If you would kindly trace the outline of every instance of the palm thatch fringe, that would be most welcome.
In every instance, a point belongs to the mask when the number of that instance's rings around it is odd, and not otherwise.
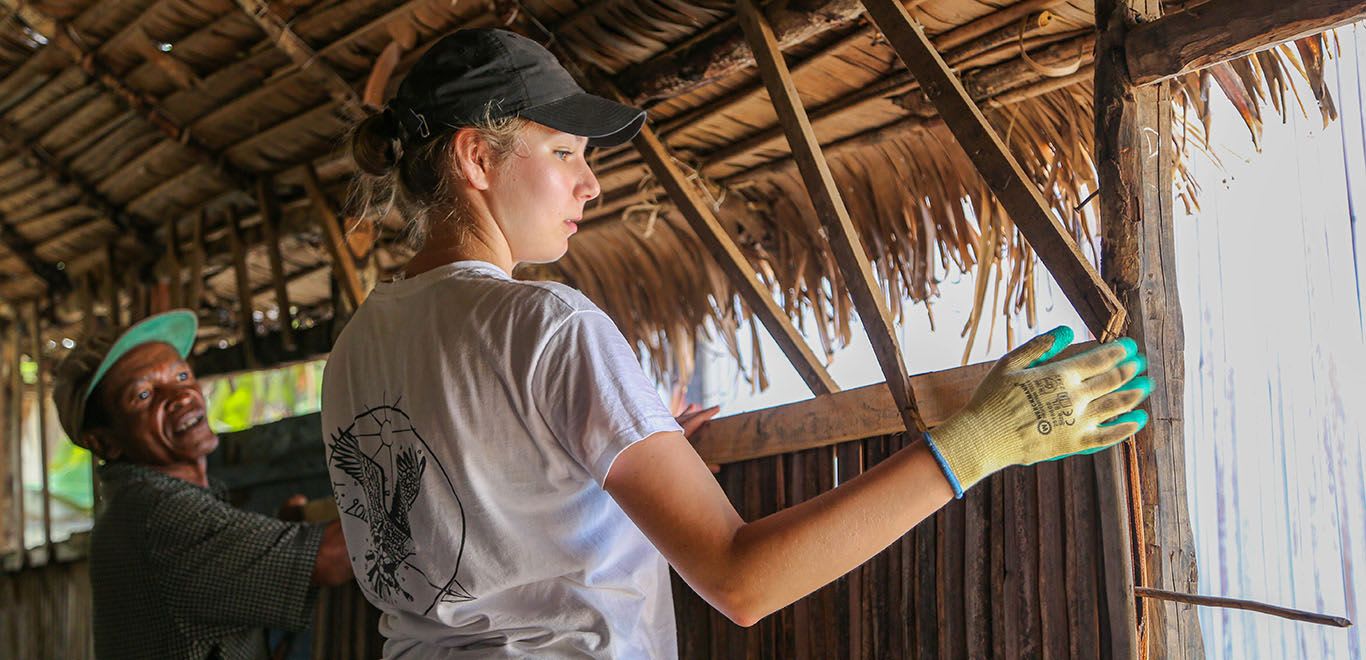
[[[1036,323],[1038,260],[944,125],[933,121],[887,139],[827,150],[830,165],[896,320],[903,321],[911,303],[923,302],[933,327],[932,301],[939,295],[938,283],[954,271],[975,276],[974,306],[961,333],[966,339],[965,361],[980,333],[981,320],[989,313],[988,342],[996,330],[995,313],[1003,318],[1006,344],[1013,347],[1018,317],[1031,327]],[[755,322],[748,337],[739,336],[741,320],[754,320],[729,283],[666,199],[629,206],[618,219],[593,223],[558,264],[526,270],[522,276],[558,279],[579,288],[618,322],[625,336],[641,350],[661,382],[686,383],[690,377],[696,343],[708,321],[737,360],[741,340],[754,344],[747,378],[758,389],[768,386]],[[852,307],[824,233],[797,172],[789,163],[723,189],[715,185],[718,213],[770,289],[794,319],[815,318],[813,330],[827,359],[850,342]],[[1095,179],[1092,89],[1089,80],[989,111],[988,117],[1086,254],[1095,261],[1098,230],[1090,205]],[[1320,35],[1188,76],[1178,82],[1173,98],[1177,113],[1174,193],[1190,210],[1197,205],[1198,189],[1186,166],[1193,154],[1208,151],[1210,85],[1214,81],[1240,111],[1255,141],[1261,135],[1261,107],[1269,100],[1279,114],[1287,113],[1286,91],[1294,95],[1302,112],[1307,112],[1296,81],[1303,81],[1313,93],[1325,123],[1337,116],[1323,79],[1327,37]]]

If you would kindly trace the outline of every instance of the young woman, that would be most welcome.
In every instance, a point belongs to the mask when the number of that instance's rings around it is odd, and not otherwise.
[[[423,241],[398,280],[379,284],[339,336],[325,372],[323,418],[328,463],[356,576],[368,598],[381,610],[387,657],[673,657],[677,654],[668,565],[733,622],[746,626],[844,574],[894,541],[963,490],[1002,467],[1106,447],[1137,431],[1147,420],[1134,408],[1149,390],[1131,341],[1121,340],[1068,360],[1048,361],[1072,339],[1066,327],[1032,340],[999,361],[964,411],[919,442],[828,493],[757,521],[743,521],[685,437],[716,410],[673,419],[612,321],[576,290],[561,284],[513,280],[517,264],[555,261],[565,253],[586,204],[601,192],[584,156],[586,148],[629,141],[644,121],[644,112],[584,93],[546,50],[521,36],[498,30],[465,30],[445,37],[420,59],[386,110],[357,126],[352,145],[369,199],[393,202]]]

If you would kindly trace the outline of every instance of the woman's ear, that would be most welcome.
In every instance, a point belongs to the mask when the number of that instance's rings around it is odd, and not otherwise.
[[[454,164],[464,180],[477,190],[487,190],[490,184],[489,177],[492,160],[488,143],[474,129],[459,129],[452,140],[451,153],[456,162]]]

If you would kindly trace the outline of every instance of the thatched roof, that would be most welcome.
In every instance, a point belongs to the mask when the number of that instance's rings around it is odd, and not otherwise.
[[[119,282],[164,278],[170,223],[174,223],[186,276],[199,258],[191,238],[202,228],[205,248],[201,305],[205,345],[236,340],[237,294],[226,230],[230,209],[242,219],[255,309],[275,306],[255,187],[263,175],[284,206],[283,247],[291,300],[306,323],[334,314],[329,260],[299,165],[312,163],[335,205],[343,206],[353,167],[341,143],[351,120],[384,98],[427,43],[457,27],[507,24],[547,42],[586,69],[598,69],[649,110],[653,124],[710,193],[723,219],[794,318],[811,308],[827,353],[849,339],[851,307],[758,75],[735,47],[734,3],[720,0],[529,0],[498,2],[335,0],[48,0],[27,3],[0,23],[0,296],[14,303],[53,292],[52,332],[69,332],[89,304],[104,315],[109,263]],[[1036,261],[914,81],[849,0],[796,0],[768,9],[790,41],[785,54],[894,312],[904,315],[903,296],[917,302],[935,296],[937,272],[990,269],[979,280],[975,318],[1012,308],[1032,313]],[[1046,1],[916,0],[906,2],[1075,236],[1095,235],[1088,198],[1094,187],[1091,69],[1094,32],[1091,0]],[[735,344],[734,328],[745,312],[731,287],[628,147],[593,154],[603,191],[563,261],[519,274],[568,281],[597,301],[664,368],[687,372],[695,336],[708,318]],[[1255,136],[1265,104],[1334,115],[1322,82],[1323,37],[1312,38],[1180,80],[1177,138],[1187,154],[1204,140],[1207,96],[1215,86],[1240,108]],[[386,217],[377,240],[353,235],[372,277],[383,277],[406,258],[400,218]],[[698,52],[736,51],[697,70]],[[1194,204],[1194,182],[1177,177],[1182,199]],[[273,328],[275,315],[260,315],[260,330]]]

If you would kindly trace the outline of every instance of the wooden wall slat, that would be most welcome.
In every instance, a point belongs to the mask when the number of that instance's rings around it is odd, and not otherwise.
[[[1091,456],[1025,468],[1012,468],[992,476],[852,572],[748,629],[739,629],[711,609],[679,581],[674,581],[681,657],[770,658],[1097,658],[1108,639],[1101,583],[1099,512],[1095,505],[1096,485]],[[807,500],[855,477],[909,444],[906,434],[893,434],[724,465],[718,479],[746,521]]]

